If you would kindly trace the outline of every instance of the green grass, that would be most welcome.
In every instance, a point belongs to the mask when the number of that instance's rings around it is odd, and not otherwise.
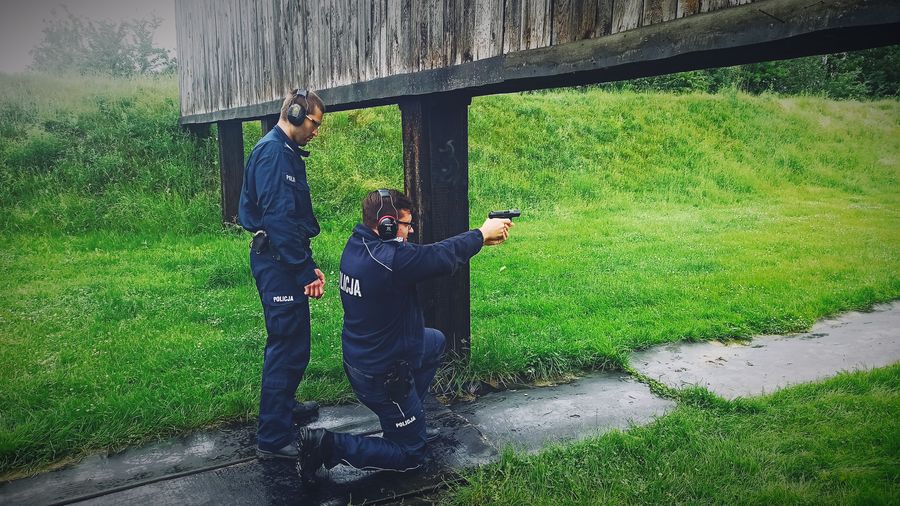
[[[900,490],[900,365],[868,372],[845,373],[822,383],[793,387],[763,398],[680,405],[676,410],[647,426],[613,432],[565,446],[555,446],[531,457],[506,448],[499,462],[471,472],[466,485],[455,488],[444,498],[446,503],[464,505],[685,504],[895,504]]]
[[[662,342],[740,337],[805,329],[819,317],[900,297],[900,102],[852,102],[742,95],[680,95],[560,91],[548,93],[475,98],[470,109],[470,224],[478,226],[489,209],[521,207],[524,212],[506,245],[485,249],[472,263],[472,359],[468,368],[444,382],[478,379],[497,383],[538,380],[594,368],[627,366],[627,352]],[[6,245],[0,259],[0,473],[27,471],[64,458],[256,414],[264,338],[261,310],[247,263],[247,235],[219,227],[215,142],[194,142],[177,127],[177,91],[173,81],[67,81],[65,94],[53,94],[53,79],[0,75],[0,237]],[[315,258],[331,283],[324,299],[313,302],[313,357],[299,395],[339,403],[351,395],[340,365],[340,306],[335,283],[341,248],[358,216],[358,201],[373,187],[403,185],[400,116],[394,107],[329,114],[308,163],[315,208],[324,231],[313,243]],[[260,134],[258,123],[247,123],[244,137],[248,151]]]

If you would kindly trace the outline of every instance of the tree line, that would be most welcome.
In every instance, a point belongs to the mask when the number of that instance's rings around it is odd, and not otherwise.
[[[103,74],[118,77],[130,77],[140,75],[171,73],[176,70],[176,60],[169,50],[155,45],[153,37],[163,21],[159,16],[153,16],[116,22],[105,20],[95,20],[74,15],[63,5],[62,12],[52,11],[52,18],[45,21],[42,41],[31,50],[32,60],[31,71],[54,73]]]
[[[896,97],[900,96],[900,45],[858,51],[838,53],[694,71],[601,84],[602,88],[642,91],[697,92],[715,93],[732,89],[754,94],[769,92],[788,95],[814,95],[840,99],[862,99]]]

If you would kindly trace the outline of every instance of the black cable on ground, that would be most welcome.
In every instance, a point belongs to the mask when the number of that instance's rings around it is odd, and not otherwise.
[[[144,486],[155,483],[197,474],[252,461],[258,458],[253,456],[226,462],[201,468],[165,475],[133,483],[82,495],[52,503],[47,506],[62,506],[84,501]]]

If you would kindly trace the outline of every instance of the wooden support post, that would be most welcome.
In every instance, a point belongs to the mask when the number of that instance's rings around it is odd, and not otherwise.
[[[471,98],[463,95],[444,93],[429,96],[405,98],[400,101],[404,148],[405,192],[413,201],[416,230],[413,240],[421,244],[433,243],[469,229],[467,113]],[[439,329],[447,337],[447,350],[449,359],[467,361],[470,353],[470,266],[466,265],[454,275],[419,284],[419,296],[424,312],[426,325]]]
[[[260,119],[262,135],[266,134],[277,124],[279,119],[279,115],[270,115],[264,117]]]
[[[218,121],[219,160],[221,183],[221,202],[222,218],[224,223],[237,223],[238,207],[243,178],[244,162],[244,152],[242,128],[242,122],[238,120]]]
[[[210,123],[194,123],[192,124],[188,124],[184,126],[188,133],[193,136],[194,139],[199,140],[207,139],[210,135]]]

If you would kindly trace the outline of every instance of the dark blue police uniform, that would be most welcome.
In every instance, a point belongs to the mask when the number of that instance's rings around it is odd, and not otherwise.
[[[310,319],[308,298],[304,293],[304,287],[317,279],[309,241],[321,231],[313,212],[303,156],[309,156],[276,125],[256,144],[247,161],[239,207],[239,219],[242,226],[250,232],[265,231],[269,239],[269,247],[258,253],[250,251],[250,265],[263,306],[267,333],[262,379],[258,433],[258,446],[265,451],[276,451],[293,441],[292,410],[296,403],[295,394],[310,359]]]
[[[357,398],[379,416],[383,438],[366,437],[334,432],[323,440],[325,464],[329,468],[341,463],[362,469],[408,470],[419,466],[425,457],[426,433],[425,415],[422,402],[438,368],[444,348],[444,336],[438,330],[426,328],[416,292],[416,283],[432,278],[451,274],[481,250],[484,238],[479,230],[472,230],[433,244],[421,245],[393,240],[383,241],[369,228],[357,224],[343,251],[340,267],[340,285],[344,316],[342,335],[344,367]],[[409,364],[413,380],[404,399],[393,401],[385,386],[385,374],[401,359]]]

